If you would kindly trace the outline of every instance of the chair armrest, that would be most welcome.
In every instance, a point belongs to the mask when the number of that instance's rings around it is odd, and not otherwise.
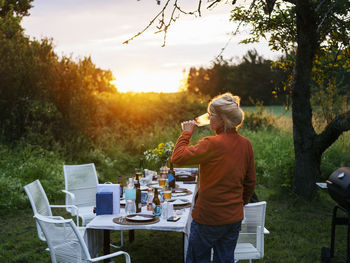
[[[76,223],[77,222],[76,224],[79,228],[79,208],[77,206],[73,205],[50,205],[51,208],[73,208],[76,212],[76,221],[77,219]]]
[[[46,216],[49,218],[56,219],[63,220],[64,218],[60,216]]]
[[[66,190],[61,190],[62,192],[68,195],[71,199],[72,203],[74,203],[75,199],[75,195],[72,193]]]
[[[69,207],[74,209],[78,211],[78,207],[74,205],[50,205],[50,207],[55,208],[65,208]]]
[[[124,255],[126,259],[126,263],[130,263],[131,261],[130,262],[130,257],[128,253],[123,251],[119,251],[117,252],[116,252],[106,255],[94,258],[91,259],[92,262],[97,262],[105,259],[112,258],[117,256]]]

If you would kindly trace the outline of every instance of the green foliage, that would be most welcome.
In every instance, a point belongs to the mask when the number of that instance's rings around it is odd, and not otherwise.
[[[330,175],[332,173],[336,170],[341,167],[349,167],[350,161],[350,131],[342,135],[336,142],[323,153],[321,161],[321,176],[320,180],[325,181]]]
[[[28,205],[28,200],[24,191],[23,186],[37,179],[40,180],[48,196],[49,200],[55,200],[59,198],[60,194],[60,190],[64,188],[63,172],[62,168],[63,162],[60,156],[51,151],[47,151],[39,147],[27,144],[20,144],[13,148],[14,149],[0,144],[0,197],[1,209],[17,209],[25,207]]]
[[[157,148],[151,149],[148,150],[144,152],[144,166],[149,168],[150,169],[155,170],[159,170],[160,166],[167,165],[167,163],[172,154],[174,146],[174,143],[171,141],[163,143],[160,143]]]
[[[28,16],[29,14],[28,10],[32,7],[31,2],[33,2],[33,0],[0,0],[0,18],[5,16],[9,14],[18,16],[19,17]]]
[[[294,157],[292,137],[290,133],[276,130],[267,130],[265,129],[257,131],[252,131],[244,129],[241,133],[248,138],[252,142],[255,158],[255,162],[258,184],[261,184],[269,186],[277,192],[281,193],[287,189],[291,189],[294,172]]]
[[[260,129],[272,129],[275,121],[275,117],[272,115],[264,113],[264,109],[262,105],[261,103],[261,105],[257,105],[257,110],[255,111],[251,111],[245,112],[244,117],[243,128],[245,128],[252,131],[256,131]]]
[[[238,65],[231,62],[220,59],[213,62],[211,67],[207,68],[200,67],[199,69],[191,68],[189,72],[186,85],[186,89],[191,93],[201,96],[206,95],[213,97],[221,93],[230,92],[241,97],[242,101],[242,105],[250,105],[250,98],[256,100],[263,101],[265,105],[277,104],[281,104],[285,95],[282,91],[282,83],[287,76],[279,69],[271,70],[272,62],[268,60],[264,60],[255,50],[249,50]],[[276,90],[278,90],[278,98],[276,95]],[[274,91],[275,96],[272,95]]]

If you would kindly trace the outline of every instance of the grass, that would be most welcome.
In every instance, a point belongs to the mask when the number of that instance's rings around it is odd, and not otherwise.
[[[323,246],[330,246],[330,237],[332,210],[334,205],[327,192],[320,190],[316,199],[311,202],[304,201],[290,195],[277,198],[274,191],[259,184],[257,191],[259,198],[267,201],[266,227],[271,233],[265,236],[265,257],[257,262],[309,263],[320,262],[320,253]],[[0,262],[16,263],[26,262],[49,263],[50,259],[49,253],[45,251],[46,243],[38,239],[31,208],[15,211],[2,216],[0,220],[1,227]],[[125,242],[123,250],[130,253],[132,262],[167,262],[171,263],[182,262],[182,233],[159,231],[136,230],[134,243],[129,243],[126,232],[124,232]],[[338,263],[345,262],[346,236],[345,226],[337,226],[335,250],[335,257],[332,263]],[[119,232],[112,232],[112,242],[118,244],[120,239]],[[120,259],[115,262],[124,262]]]
[[[330,246],[330,238],[332,211],[334,203],[326,191],[319,190],[316,198],[309,202],[302,200],[290,193],[291,180],[293,173],[293,146],[290,117],[282,115],[274,119],[274,129],[260,129],[253,131],[244,128],[239,132],[251,140],[254,150],[256,167],[258,178],[257,193],[260,199],[267,201],[266,227],[271,233],[265,236],[265,257],[257,262],[309,263],[320,262],[320,253],[323,246]],[[45,263],[51,262],[49,253],[45,251],[46,243],[39,240],[37,236],[36,229],[31,208],[23,190],[23,185],[39,178],[52,204],[64,204],[64,196],[60,191],[64,184],[63,180],[62,165],[67,160],[58,153],[43,150],[39,147],[29,146],[13,148],[0,146],[0,193],[2,212],[0,218],[0,262],[32,262]],[[130,244],[127,238],[123,250],[129,252],[133,262],[182,262],[182,233],[156,231],[136,230],[136,240]],[[130,175],[126,172],[137,165],[138,156],[125,153],[123,149],[116,146],[108,139],[105,143],[109,142],[108,146],[101,145],[105,152],[94,150],[86,153],[85,162],[94,162],[98,171],[100,179],[114,181],[120,174],[124,180]],[[330,173],[340,166],[348,166],[350,159],[350,139],[348,133],[341,136],[334,145],[327,150],[322,157],[322,180],[328,177]],[[172,127],[157,127],[153,132],[145,130],[129,147],[144,144],[145,149],[154,148],[159,142],[174,141],[180,132]],[[337,226],[336,232],[335,257],[332,263],[345,263],[346,245],[346,226]],[[201,138],[212,134],[207,127],[196,130],[193,136],[193,143]],[[119,244],[119,232],[112,232],[112,242]],[[68,217],[62,210],[54,210],[60,215]],[[5,209],[17,203],[17,209]]]

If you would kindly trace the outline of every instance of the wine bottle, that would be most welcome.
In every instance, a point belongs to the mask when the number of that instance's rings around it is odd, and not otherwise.
[[[135,180],[136,196],[136,201],[135,199],[136,207],[136,213],[142,212],[141,211],[142,206],[141,199],[141,194],[140,185],[138,180]]]

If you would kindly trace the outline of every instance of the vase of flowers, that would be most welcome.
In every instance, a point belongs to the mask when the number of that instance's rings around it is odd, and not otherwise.
[[[174,145],[174,143],[170,141],[165,143],[160,143],[156,148],[148,150],[144,152],[144,156],[145,164],[148,169],[159,170],[162,166],[164,169],[164,165],[166,168],[173,151]]]

